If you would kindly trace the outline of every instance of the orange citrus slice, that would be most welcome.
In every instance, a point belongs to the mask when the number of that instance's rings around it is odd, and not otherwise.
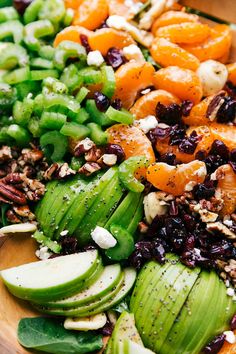
[[[232,82],[235,86],[236,84],[236,63],[232,63],[227,65],[228,75],[228,80]]]
[[[183,164],[175,166],[171,166],[165,163],[160,162],[150,165],[147,169],[147,180],[158,189],[167,193],[172,194],[175,196],[182,195],[185,191],[187,186],[193,186],[204,181],[207,173],[205,163],[201,161],[196,160],[187,164]]]
[[[191,14],[185,12],[179,11],[168,11],[164,13],[155,20],[152,26],[152,33],[155,35],[158,28],[170,25],[176,24],[180,24],[186,22],[197,22],[199,21],[199,17],[197,15]]]
[[[64,0],[65,7],[68,8],[73,8],[71,9],[77,10],[79,6],[80,6],[83,1],[84,0]]]
[[[189,116],[185,117],[183,117],[183,122],[187,125],[191,126],[208,125],[210,122],[206,115],[208,107],[213,97],[215,97],[215,95],[211,96],[209,96],[197,104],[193,106],[193,107],[190,112]]]
[[[130,112],[134,115],[136,119],[139,119],[144,118],[149,115],[156,115],[156,104],[160,102],[161,104],[168,105],[175,103],[179,104],[181,102],[180,101],[177,97],[170,93],[164,90],[154,90],[144,95],[137,100],[134,104],[130,110]]]
[[[132,37],[126,32],[120,31],[110,28],[103,28],[97,30],[90,35],[89,39],[89,43],[92,50],[98,50],[103,54],[101,55],[106,55],[108,51],[111,47],[115,47],[119,49],[121,49],[132,44],[134,44],[134,41]]]
[[[150,51],[152,56],[155,61],[163,67],[172,66],[177,66],[195,71],[196,71],[200,64],[200,62],[195,56],[183,49],[178,45],[171,42],[164,38],[156,37],[153,42]]]
[[[235,211],[236,207],[236,175],[233,170],[232,167],[228,164],[221,166],[216,170],[216,175],[220,176],[219,177],[217,188],[217,190],[219,190],[224,201],[224,205],[222,211],[221,209],[221,214],[224,215],[229,215],[233,213]]]
[[[223,124],[217,123],[213,123],[210,125],[210,129],[214,137],[214,140],[220,140],[224,142],[224,143],[228,148],[230,150],[234,149],[236,146],[236,126],[230,126]]]
[[[108,135],[108,140],[110,144],[117,144],[121,146],[124,151],[126,159],[133,156],[138,156],[145,155],[151,164],[155,161],[155,155],[151,143],[144,133],[138,128],[134,126],[125,125],[121,124],[117,124],[107,129]],[[139,176],[145,177],[146,173],[146,169],[141,168],[143,169],[139,169]]]
[[[169,66],[169,67],[161,69],[154,74],[154,80],[153,78],[154,86],[158,89],[162,89],[170,92],[178,97],[182,100],[191,100],[196,104],[201,100],[202,96],[202,86],[200,81],[196,73],[188,69],[180,68],[176,66]]]
[[[67,40],[75,42],[81,44],[80,35],[83,34],[87,36],[88,37],[90,36],[91,32],[85,28],[80,26],[69,26],[64,29],[57,34],[54,41],[54,47],[57,47],[62,41]]]
[[[187,44],[197,43],[201,42],[207,39],[210,34],[210,27],[207,25],[196,22],[183,22],[185,23],[169,25],[164,27],[158,28],[155,34],[155,35],[159,37],[163,37],[168,39],[172,42],[177,43],[189,43]]]
[[[146,62],[144,63],[132,62],[128,62],[120,67],[115,73],[116,83],[116,89],[115,93],[114,98],[118,98],[121,99],[123,106],[128,109],[132,106],[136,98],[138,93],[149,86],[153,85],[153,77],[155,70],[151,63]]]
[[[205,61],[211,59],[217,60],[217,59],[222,57],[227,54],[230,48],[231,44],[232,37],[230,27],[226,25],[217,25],[210,30],[210,36],[204,41],[200,43],[194,44],[188,44],[182,45],[182,49],[183,48],[191,53],[197,57],[201,61]]]
[[[108,7],[107,0],[83,0],[82,4],[79,7],[76,12],[74,16],[73,24],[76,25],[82,26],[90,30],[93,30],[97,28],[101,25],[103,21],[105,21],[108,16]]]

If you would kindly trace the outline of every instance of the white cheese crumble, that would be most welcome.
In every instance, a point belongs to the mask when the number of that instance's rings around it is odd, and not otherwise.
[[[91,236],[93,240],[99,247],[103,249],[107,249],[111,248],[115,246],[117,242],[116,240],[110,232],[104,228],[99,226],[95,226],[97,227],[91,232]]]
[[[225,65],[217,61],[213,60],[208,60],[206,61],[201,63],[199,67],[196,72],[202,84],[203,91],[203,95],[206,96],[212,95],[218,93],[224,86],[227,80],[228,74],[228,73],[227,69]]]
[[[142,130],[145,134],[149,132],[152,129],[156,128],[158,126],[158,122],[155,116],[150,115],[142,119],[134,121],[134,125],[135,125]]]
[[[150,193],[144,197],[144,208],[145,218],[148,224],[150,224],[157,215],[165,215],[167,211],[167,207],[168,205],[167,201],[171,200],[172,196],[167,194],[163,192],[152,192]]]
[[[226,331],[222,333],[225,335],[225,339],[228,343],[233,344],[236,342],[236,337],[233,331]]]
[[[90,66],[96,66],[98,67],[102,65],[104,61],[104,59],[100,51],[96,50],[94,51],[92,51],[88,53],[87,58],[87,64]]]
[[[47,246],[42,246],[44,247],[40,247],[37,251],[36,249],[35,255],[41,260],[45,260],[49,258],[52,254],[49,250]]]
[[[136,45],[134,44],[132,44],[123,48],[123,53],[126,59],[130,61],[143,62],[145,62],[145,59],[140,48]]]
[[[106,22],[109,27],[119,30],[123,30],[128,32],[136,41],[142,44],[147,47],[151,46],[153,40],[153,36],[151,33],[141,30],[128,22],[123,16],[114,15],[110,16],[109,16]]]
[[[226,292],[227,295],[231,297],[232,297],[236,294],[235,293],[233,288],[228,288]]]
[[[117,155],[113,154],[104,154],[102,157],[102,159],[105,165],[106,164],[108,166],[112,166],[116,164],[117,160]]]
[[[60,235],[62,236],[66,236],[68,234],[69,230],[64,230],[62,231],[61,231]]]

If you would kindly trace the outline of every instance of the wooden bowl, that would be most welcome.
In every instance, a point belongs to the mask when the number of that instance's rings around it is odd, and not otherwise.
[[[17,326],[20,319],[24,317],[31,317],[39,315],[27,302],[18,299],[14,297],[9,293],[0,279],[0,354],[20,354],[31,353],[20,345],[17,340]],[[37,247],[36,242],[28,235],[7,236],[3,241],[0,237],[0,270],[11,267],[38,260],[35,255],[35,251]],[[198,9],[206,13],[210,13],[215,16],[236,23],[236,0],[224,0],[222,7],[222,0],[213,0],[209,1],[201,0],[184,0],[180,2],[193,8]],[[233,43],[231,57],[231,61],[236,59],[236,38],[235,31],[233,31]],[[223,353],[228,353],[227,349]]]

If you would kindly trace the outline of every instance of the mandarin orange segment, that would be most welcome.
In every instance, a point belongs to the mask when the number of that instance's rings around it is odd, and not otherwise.
[[[163,67],[173,66],[173,65],[192,70],[196,71],[200,64],[200,61],[195,56],[183,49],[178,45],[171,42],[164,38],[157,38],[153,42],[150,51],[152,56],[155,61]]]
[[[191,100],[196,104],[201,100],[202,96],[202,86],[200,81],[196,73],[188,69],[180,68],[176,66],[169,66],[169,67],[161,69],[154,74],[154,80],[153,78],[154,86],[158,89],[162,89],[170,92],[178,97],[182,100]]]
[[[214,137],[210,130],[207,126],[201,126],[197,127],[190,127],[186,132],[187,136],[191,136],[189,135],[194,131],[196,132],[199,137],[199,141],[195,150],[193,154],[188,154],[183,152],[179,150],[178,146],[173,145],[173,146],[169,145],[169,138],[168,138],[161,140],[157,140],[156,146],[156,150],[158,151],[160,155],[163,155],[167,153],[172,153],[176,155],[177,160],[178,160],[184,163],[187,163],[194,160],[197,152],[203,150],[207,152],[209,152],[211,148],[212,144],[214,140]]]
[[[207,25],[195,22],[196,23],[190,22],[186,22],[179,24],[175,24],[163,27],[157,29],[155,35],[159,37],[163,37],[170,40],[171,42],[178,43],[186,43],[190,44],[197,43],[201,42],[207,39],[210,34],[210,27]]]
[[[84,0],[64,0],[65,7],[67,8],[71,8],[75,10],[77,10],[80,5],[83,1]]]
[[[173,103],[178,103],[179,105],[180,101],[177,97],[170,93],[164,90],[154,90],[144,95],[137,100],[131,108],[130,111],[135,117],[136,119],[140,119],[144,118],[149,115],[156,115],[156,106],[158,102],[159,102],[165,105],[169,105]]]
[[[119,31],[111,28],[103,28],[97,30],[90,35],[89,39],[89,43],[92,50],[98,50],[103,54],[101,55],[106,55],[108,51],[111,47],[115,47],[119,49],[121,49],[125,47],[135,43],[131,35],[126,32]]]
[[[208,125],[210,122],[208,118],[206,116],[208,107],[212,99],[215,95],[213,96],[209,96],[197,104],[193,106],[193,107],[190,112],[189,116],[185,117],[182,118],[184,123],[187,125],[191,126]]]
[[[214,140],[220,140],[224,142],[227,147],[231,150],[236,148],[236,126],[230,126],[223,124],[218,123],[214,123],[210,125],[210,129],[214,137]]]
[[[198,22],[199,20],[199,16],[180,11],[168,11],[164,13],[155,20],[152,26],[152,33],[155,35],[158,28],[175,24],[180,24],[186,22]]]
[[[82,26],[90,30],[93,30],[97,28],[105,21],[108,16],[108,5],[107,0],[83,0],[82,4],[79,7],[76,12],[74,16],[73,25],[77,25]]]
[[[221,209],[221,214],[224,215],[228,215],[233,214],[236,208],[236,175],[233,170],[231,166],[228,164],[225,165],[221,166],[216,170],[216,175],[218,180],[217,189],[220,193],[221,197],[224,201],[224,205],[222,211]]]
[[[114,98],[119,98],[122,102],[123,106],[128,109],[132,106],[136,98],[138,93],[142,90],[148,87],[153,85],[153,78],[155,71],[154,67],[148,62],[143,63],[133,62],[128,62],[120,67],[115,73],[116,85],[116,89],[115,93]]]
[[[151,143],[144,133],[138,128],[134,126],[125,125],[121,124],[117,124],[107,129],[108,135],[108,140],[110,144],[116,144],[120,145],[123,149],[125,154],[126,159],[133,156],[140,156],[145,154],[146,158],[150,160],[148,161],[152,164],[155,160],[155,155]],[[139,169],[137,176],[140,177],[145,177],[146,173],[146,169],[142,168],[143,169]]]
[[[192,187],[197,184],[203,182],[205,178],[207,173],[205,163],[201,161],[196,160],[187,164],[183,164],[175,166],[171,166],[165,163],[157,163],[150,165],[147,169],[147,180],[158,189],[167,193],[172,194],[176,196],[182,195],[186,190],[186,186],[190,186]]]
[[[90,36],[91,32],[85,28],[80,26],[71,26],[67,27],[57,34],[54,41],[54,47],[57,47],[62,41],[67,40],[75,42],[81,44],[80,35],[83,34],[87,36],[88,37]]]
[[[225,55],[227,55],[231,45],[232,37],[231,31],[229,26],[225,25],[218,25],[211,29],[209,38],[202,42],[194,45],[188,44],[183,44],[182,47],[183,48],[191,53],[197,57],[201,61],[205,61],[211,59],[218,60],[216,59],[221,58]]]
[[[231,63],[233,64],[229,64],[227,65],[228,75],[228,80],[232,82],[235,86],[236,84],[236,63]]]

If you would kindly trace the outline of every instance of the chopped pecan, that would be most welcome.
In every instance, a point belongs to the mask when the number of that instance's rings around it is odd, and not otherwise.
[[[93,146],[89,151],[85,153],[85,160],[88,162],[97,162],[100,158],[102,154],[102,150],[98,148],[95,146]]]
[[[218,93],[218,94],[213,97],[208,106],[206,113],[206,117],[211,121],[213,121],[217,118],[217,114],[219,110],[224,103],[224,97],[226,94],[225,90]]]
[[[23,193],[17,189],[13,186],[8,184],[6,184],[0,181],[0,195],[7,199],[8,200],[17,204],[24,205],[27,203],[26,200],[24,193]]]
[[[36,217],[35,216],[30,210],[28,206],[29,205],[25,205],[23,206],[13,206],[13,210],[15,214],[20,217],[26,219],[30,221],[35,220]]]
[[[101,169],[101,167],[98,163],[94,162],[89,162],[85,163],[79,170],[79,173],[86,175],[84,176],[89,176],[94,173]]]
[[[9,210],[6,212],[6,216],[8,221],[13,224],[17,223],[21,223],[22,222],[20,218],[18,217],[17,216],[13,211],[14,210],[9,209],[11,210]]]
[[[236,238],[236,234],[233,232],[226,226],[223,223],[219,222],[209,222],[206,227],[208,231],[212,231],[211,232],[220,234],[224,236],[225,238],[235,240]]]
[[[41,199],[41,198],[45,193],[45,187],[42,183],[35,179],[31,179],[26,176],[22,174],[21,177],[22,177],[23,185],[23,189],[27,197],[30,201],[37,201]],[[26,204],[25,202],[24,204]]]
[[[35,148],[36,149],[23,149],[22,152],[22,160],[26,161],[24,162],[32,163],[36,162],[44,158],[43,152]]]
[[[2,146],[2,148],[0,150],[0,163],[3,163],[11,159],[12,159],[12,155],[11,148],[7,146]]]
[[[75,146],[74,151],[74,155],[77,157],[79,157],[87,152],[95,146],[94,142],[90,139],[89,138],[85,138],[85,139],[81,141]]]
[[[59,163],[54,163],[45,171],[44,176],[45,179],[49,180],[53,178],[58,179],[63,179],[67,177],[75,174],[76,172],[69,167],[68,163],[58,164]]]

